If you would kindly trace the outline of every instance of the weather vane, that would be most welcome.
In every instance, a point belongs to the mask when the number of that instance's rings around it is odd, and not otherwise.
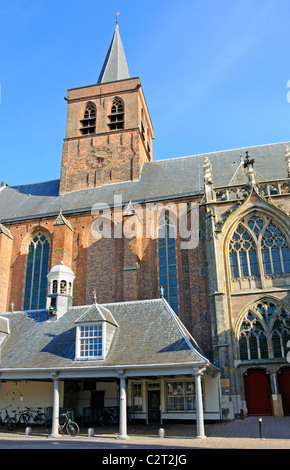
[[[121,12],[117,12],[116,15],[116,26],[118,23],[118,16],[120,13]]]
[[[244,168],[246,168],[250,166],[252,168],[253,168],[254,160],[255,159],[251,159],[250,161],[250,157],[247,151],[246,152],[246,159],[244,161]]]

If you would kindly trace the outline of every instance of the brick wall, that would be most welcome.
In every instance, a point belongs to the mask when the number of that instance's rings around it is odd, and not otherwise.
[[[61,193],[98,186],[105,184],[134,180],[139,178],[143,162],[152,159],[152,150],[153,130],[142,89],[139,79],[131,79],[118,82],[74,89],[68,91],[68,107],[66,137],[63,148],[60,188]],[[124,102],[124,129],[109,130],[108,121],[108,116],[111,112],[112,102],[116,95]],[[83,117],[88,102],[93,103],[96,108],[96,128],[94,134],[82,135],[80,122]],[[104,161],[100,164],[96,160],[96,155],[102,155]],[[106,156],[105,149],[108,153]]]

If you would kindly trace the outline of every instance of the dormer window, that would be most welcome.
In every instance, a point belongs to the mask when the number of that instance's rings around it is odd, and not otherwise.
[[[75,360],[104,360],[109,351],[110,346],[114,336],[116,329],[118,326],[110,311],[103,307],[95,303],[84,312],[78,320],[76,320],[76,339]]]
[[[95,325],[84,325],[79,327],[79,346],[80,358],[86,359],[90,359],[101,358],[103,355],[103,324],[97,324]]]
[[[83,324],[77,325],[76,346],[76,359],[83,360],[95,360],[104,358],[103,339],[105,336],[105,326],[103,322]]]

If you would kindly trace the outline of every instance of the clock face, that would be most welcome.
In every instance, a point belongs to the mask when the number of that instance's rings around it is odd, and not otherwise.
[[[100,168],[104,166],[110,162],[112,158],[112,153],[108,148],[104,147],[93,147],[87,159],[87,161],[90,166],[94,168]]]

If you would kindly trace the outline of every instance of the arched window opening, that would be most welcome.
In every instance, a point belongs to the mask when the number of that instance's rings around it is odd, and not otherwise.
[[[82,126],[80,130],[83,135],[89,134],[93,134],[95,133],[96,125],[96,109],[94,104],[92,103],[88,103],[85,110],[83,119],[81,121],[81,126]]]
[[[123,129],[124,127],[124,108],[123,101],[119,98],[116,97],[113,101],[111,109],[111,112],[108,117],[109,117],[109,126],[110,130]]]
[[[60,293],[62,294],[66,294],[67,290],[67,282],[64,280],[63,279],[60,283]]]
[[[264,270],[265,274],[276,274],[290,271],[290,253],[285,235],[282,232],[273,221],[270,221],[265,230],[263,235],[261,239],[261,247],[263,263]]]
[[[158,231],[158,244],[159,266],[159,276],[160,288],[164,288],[164,296],[176,314],[178,314],[178,299],[177,276],[176,256],[175,239],[175,232],[174,225],[166,215],[160,225]]]
[[[252,360],[274,358],[285,358],[287,354],[287,343],[290,339],[290,311],[287,311],[277,303],[266,299],[256,303],[244,316],[238,333],[240,358],[242,360]]]
[[[253,279],[258,279],[264,286],[267,278],[267,283],[271,282],[275,285],[275,277],[281,277],[286,279],[286,274],[290,272],[290,252],[286,236],[276,223],[269,217],[263,214],[254,213],[245,217],[240,223],[230,239],[229,246],[229,261],[232,281],[248,278],[249,282]],[[236,288],[259,287],[259,285],[249,284],[242,287],[236,284]]]
[[[55,294],[58,292],[58,282],[57,280],[53,280],[52,287],[52,293]]]
[[[50,244],[49,239],[47,236],[40,232],[34,236],[30,242],[28,251],[26,275],[26,279],[24,301],[24,309],[32,310],[45,308],[46,304],[47,282],[49,255]]]
[[[259,274],[257,257],[256,248],[253,238],[244,226],[240,224],[234,234],[230,242],[230,247],[229,251],[231,271],[232,277],[238,277],[255,275]]]

